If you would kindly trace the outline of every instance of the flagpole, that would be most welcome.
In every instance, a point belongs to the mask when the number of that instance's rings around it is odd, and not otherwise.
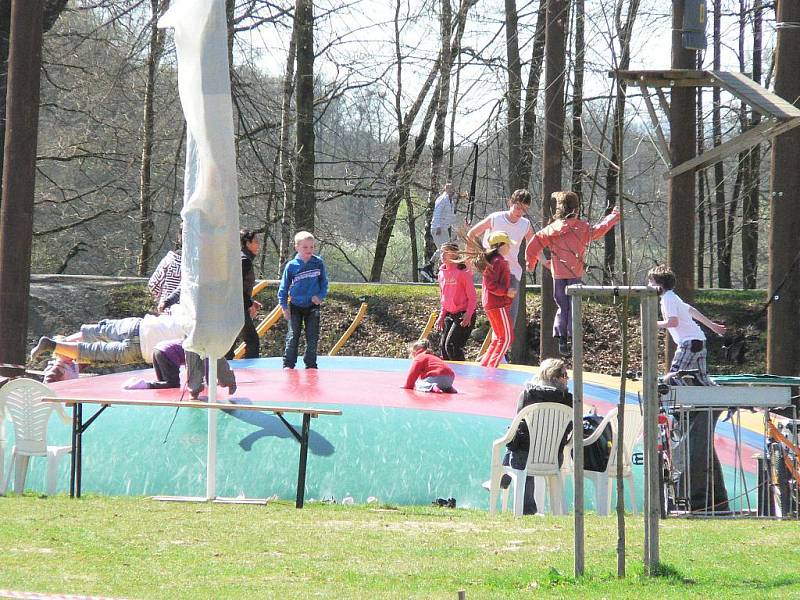
[[[216,456],[217,434],[217,410],[207,410],[208,425],[207,456],[207,487],[206,496],[207,500],[214,500],[216,497]],[[217,402],[217,360],[209,357],[207,385],[208,389],[208,401],[211,405]]]

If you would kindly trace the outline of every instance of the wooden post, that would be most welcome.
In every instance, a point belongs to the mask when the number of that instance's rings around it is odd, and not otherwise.
[[[0,362],[19,366],[11,369],[0,368],[0,375],[21,375],[26,361],[26,345],[28,318],[35,176],[42,41],[43,0],[12,0],[8,65],[6,129],[4,148],[2,203],[0,209],[0,332]]]
[[[583,339],[582,316],[582,298],[578,295],[571,296],[572,312],[573,368],[573,437],[574,517],[574,573],[576,577],[582,576],[585,570],[584,557],[584,484],[583,429]]]
[[[644,286],[596,286],[572,285],[567,287],[567,294],[571,296],[573,316],[573,394],[574,401],[573,424],[574,429],[573,446],[575,505],[575,534],[574,539],[575,577],[584,573],[583,447],[582,432],[583,393],[582,363],[583,358],[581,297],[599,296],[603,297],[616,296],[637,297],[641,299],[644,425],[645,489],[645,541],[643,554],[646,574],[657,575],[659,560],[660,485],[657,447],[658,437],[657,420],[658,416],[657,375],[657,289]]]
[[[659,567],[659,530],[660,508],[660,477],[657,445],[658,441],[658,424],[659,402],[657,388],[657,366],[658,362],[657,345],[657,295],[643,297],[640,310],[642,337],[642,355],[643,369],[642,373],[644,416],[645,490],[645,569],[648,575],[656,575]]]

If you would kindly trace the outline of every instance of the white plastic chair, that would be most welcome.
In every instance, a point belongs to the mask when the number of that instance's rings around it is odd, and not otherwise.
[[[506,434],[493,442],[490,483],[490,514],[495,514],[500,490],[500,481],[504,474],[509,475],[514,486],[514,515],[520,517],[523,513],[523,503],[526,480],[528,475],[537,477],[536,485],[537,505],[538,510],[543,512],[543,484],[547,484],[552,514],[564,514],[562,474],[559,465],[559,449],[566,430],[572,419],[572,409],[562,404],[545,402],[532,404],[522,409],[513,420]],[[502,465],[502,455],[505,450],[505,446],[515,435],[519,425],[525,419],[530,435],[530,445],[525,469],[516,469]],[[503,511],[507,510],[508,488],[503,492]]]
[[[602,472],[590,471],[584,471],[584,476],[592,481],[595,488],[597,514],[601,516],[609,516],[611,506],[611,493],[613,481],[617,476],[617,419],[618,409],[614,407],[604,418],[592,435],[584,439],[584,447],[592,444],[599,438],[606,426],[610,424],[613,438],[606,470]],[[633,514],[638,512],[632,468],[632,455],[635,444],[643,434],[643,418],[640,407],[636,405],[626,405],[624,415],[623,465],[622,476],[627,481]]]
[[[71,419],[60,404],[42,403],[41,398],[54,396],[53,392],[46,385],[34,380],[20,378],[12,381],[0,388],[0,405],[5,404],[5,408],[14,426],[15,440],[7,474],[0,494],[5,494],[13,471],[14,475],[14,490],[17,494],[23,492],[29,464],[30,456],[47,456],[47,493],[52,496],[56,491],[58,461],[63,456],[70,453],[71,446],[47,446],[47,430],[49,419],[54,408],[64,423],[70,423]]]

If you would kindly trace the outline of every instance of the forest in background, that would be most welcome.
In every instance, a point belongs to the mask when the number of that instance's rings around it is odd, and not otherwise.
[[[416,280],[417,269],[431,253],[429,231],[432,203],[445,180],[452,180],[462,194],[458,212],[472,221],[502,207],[514,186],[530,188],[536,201],[530,219],[541,226],[542,155],[545,138],[544,2],[413,1],[384,3],[290,2],[227,0],[242,225],[263,233],[266,240],[259,261],[261,277],[275,277],[289,252],[287,236],[301,225],[313,228],[336,281]],[[174,240],[182,199],[185,131],[176,86],[176,66],[171,34],[153,27],[169,0],[49,0],[58,14],[45,37],[32,269],[36,272],[130,275],[148,273]],[[639,90],[632,90],[618,103],[609,71],[618,68],[669,68],[670,4],[653,0],[579,1],[562,3],[566,43],[562,186],[581,192],[584,216],[594,220],[617,201],[617,167],[622,164],[628,258],[633,282],[641,282],[644,270],[666,258],[666,168],[659,155]],[[766,279],[767,177],[770,153],[758,146],[698,173],[696,226],[698,287],[764,287]],[[710,5],[709,49],[699,58],[701,68],[721,67],[742,72],[771,86],[774,4],[757,0],[714,0]],[[752,126],[758,116],[725,93],[698,93],[698,150],[711,147]],[[612,237],[590,249],[587,282],[617,281],[615,243]],[[297,143],[298,124],[310,105],[313,118],[313,187],[303,186],[303,146]],[[617,110],[625,120],[622,163],[614,155],[613,128]],[[312,16],[311,54],[313,85],[300,75],[308,64],[308,9]]]

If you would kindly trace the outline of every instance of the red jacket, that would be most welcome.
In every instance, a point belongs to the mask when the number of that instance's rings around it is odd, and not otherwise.
[[[526,257],[529,271],[535,268],[541,251],[544,247],[549,247],[552,253],[551,268],[553,278],[560,279],[581,278],[585,272],[584,256],[589,243],[602,237],[619,221],[620,215],[617,208],[594,225],[576,218],[559,219],[536,233],[526,250]]]
[[[503,256],[498,253],[491,259],[489,264],[483,272],[482,287],[482,303],[485,310],[507,307],[512,304],[513,299],[507,296],[511,283],[511,274],[508,262]]]
[[[443,359],[426,351],[419,351],[413,358],[404,388],[413,390],[415,382],[419,379],[424,379],[431,376],[449,375],[454,377],[454,371],[447,365]]]
[[[438,279],[441,295],[441,307],[440,320],[447,313],[458,313],[465,310],[465,317],[469,322],[475,313],[477,302],[472,273],[469,269],[461,269],[456,264],[450,265],[442,264],[439,270]]]

